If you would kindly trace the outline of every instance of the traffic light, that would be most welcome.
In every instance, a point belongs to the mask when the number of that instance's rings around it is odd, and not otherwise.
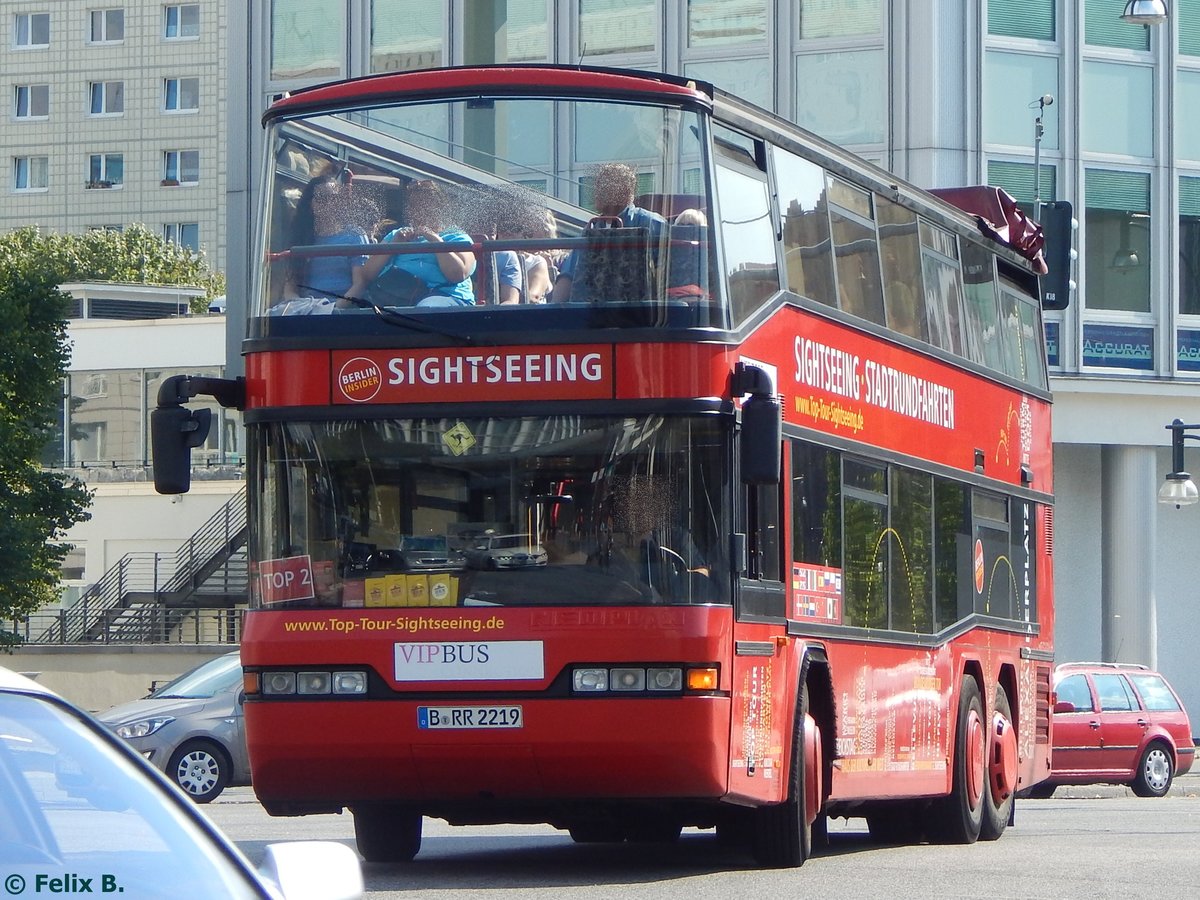
[[[1072,203],[1062,200],[1041,203],[1040,222],[1044,237],[1043,255],[1049,272],[1041,278],[1041,296],[1043,309],[1060,310],[1067,308],[1077,283],[1072,279],[1072,266],[1078,255],[1074,243],[1078,223],[1073,214]]]

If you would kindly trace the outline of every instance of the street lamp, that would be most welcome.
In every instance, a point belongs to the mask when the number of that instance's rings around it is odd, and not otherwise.
[[[1183,459],[1184,441],[1188,439],[1200,441],[1200,435],[1186,433],[1191,430],[1200,429],[1199,424],[1185,424],[1178,418],[1166,427],[1172,432],[1172,471],[1166,475],[1164,483],[1158,493],[1158,502],[1165,504],[1173,504],[1178,508],[1185,505],[1191,505],[1200,501],[1200,492],[1188,473],[1183,470]]]
[[[1124,21],[1129,24],[1158,25],[1166,21],[1168,14],[1165,0],[1128,0],[1120,17]]]

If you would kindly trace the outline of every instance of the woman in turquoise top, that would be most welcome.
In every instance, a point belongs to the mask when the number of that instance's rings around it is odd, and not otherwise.
[[[395,254],[372,254],[366,264],[356,269],[354,283],[346,294],[347,299],[364,297],[391,280],[404,282],[404,298],[394,304],[414,303],[420,307],[474,305],[475,301],[471,278],[477,262],[470,248],[447,252]],[[388,232],[383,242],[412,242],[473,244],[469,235],[447,224],[449,201],[439,186],[432,181],[418,181],[409,185],[406,195],[406,213],[411,225]],[[400,280],[401,273],[411,277]]]

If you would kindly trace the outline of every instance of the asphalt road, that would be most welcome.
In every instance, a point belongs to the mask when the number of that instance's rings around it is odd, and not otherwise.
[[[869,841],[863,819],[833,820],[829,848],[798,870],[757,870],[746,856],[717,844],[711,832],[689,831],[674,845],[575,845],[566,834],[544,826],[451,827],[427,818],[422,852],[408,865],[363,864],[368,899],[485,897],[507,900],[542,897],[715,900],[759,896],[798,898],[886,898],[890,900],[945,898],[1089,898],[1195,896],[1200,882],[1200,773],[1177,779],[1169,796],[1159,800],[1136,798],[1124,787],[1061,788],[1051,800],[1019,800],[1015,825],[999,841],[968,846],[875,846]],[[320,838],[354,845],[350,815],[276,819],[266,816],[248,788],[230,789],[205,811],[257,863],[267,842]]]

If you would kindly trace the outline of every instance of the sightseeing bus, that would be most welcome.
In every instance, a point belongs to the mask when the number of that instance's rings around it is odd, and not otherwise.
[[[1038,285],[1040,232],[1001,191],[966,188],[938,197],[710,84],[662,74],[592,67],[494,66],[384,74],[312,87],[280,98],[265,112],[265,157],[242,379],[175,378],[163,386],[152,426],[158,490],[183,492],[207,413],[186,403],[205,393],[245,411],[252,592],[244,629],[245,717],[255,794],[273,816],[352,811],[358,849],[368,861],[410,861],[419,851],[425,816],[455,824],[550,823],[578,841],[675,841],[683,828],[712,829],[766,866],[801,866],[834,817],[864,817],[874,840],[964,843],[998,838],[1012,821],[1015,794],[1048,776],[1053,618],[1051,420]],[[461,264],[447,293],[402,261],[420,255],[444,273],[449,253]],[[523,273],[546,267],[548,290],[512,280],[513,261]],[[325,225],[313,228],[314,184],[324,193]],[[407,289],[379,285],[406,271]],[[420,203],[438,196],[436,222]]]

